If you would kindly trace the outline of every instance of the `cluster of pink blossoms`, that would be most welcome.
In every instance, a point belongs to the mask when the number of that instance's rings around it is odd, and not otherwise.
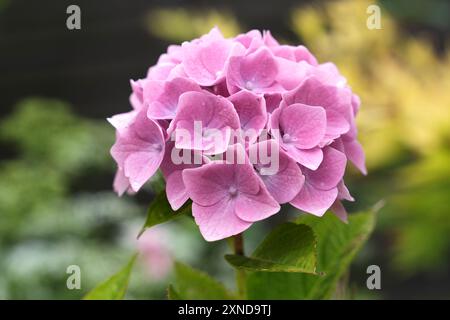
[[[131,82],[132,92],[130,99],[133,110],[127,113],[116,115],[108,119],[116,129],[116,141],[110,151],[118,166],[113,188],[120,194],[126,191],[137,192],[160,168],[165,179],[167,197],[174,211],[180,208],[188,199],[192,199],[192,213],[205,239],[211,241],[222,239],[244,231],[254,223],[279,212],[281,204],[288,203],[308,213],[321,216],[329,209],[345,222],[347,215],[340,200],[354,201],[342,180],[348,159],[362,172],[366,174],[364,153],[358,141],[355,120],[360,102],[333,63],[319,64],[314,56],[303,46],[280,45],[268,32],[251,31],[231,39],[225,38],[215,27],[206,35],[181,45],[172,45],[148,71],[146,78]],[[271,164],[257,156],[250,161],[250,153],[257,154],[262,150],[270,154],[276,151],[277,171],[270,174],[264,172]],[[216,159],[216,155],[235,153],[247,154],[243,162],[230,161],[230,157]],[[174,161],[175,154],[183,154],[183,160],[197,156],[200,161]],[[242,140],[232,132],[248,132]],[[220,134],[211,135],[208,130],[214,130]]]

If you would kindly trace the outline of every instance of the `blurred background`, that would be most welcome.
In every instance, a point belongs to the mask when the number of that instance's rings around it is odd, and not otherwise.
[[[115,134],[104,118],[129,110],[129,79],[142,78],[168,45],[197,37],[217,25],[227,37],[252,29],[270,29],[279,42],[306,45],[321,62],[334,61],[363,102],[358,119],[361,140],[367,155],[369,174],[366,178],[352,170],[347,174],[346,182],[357,201],[346,206],[350,212],[367,209],[382,199],[386,204],[379,212],[375,233],[353,264],[350,275],[351,298],[386,299],[450,299],[450,1],[384,0],[290,1],[184,1],[180,0],[130,1],[0,0],[0,299],[78,299],[98,283],[122,267],[135,250],[140,250],[143,254],[132,277],[127,298],[145,299],[165,298],[167,285],[172,277],[171,264],[176,259],[197,267],[223,280],[228,287],[233,288],[233,271],[221,258],[228,250],[226,242],[206,243],[191,220],[182,218],[147,231],[138,243],[136,236],[145,219],[147,205],[161,186],[157,179],[136,196],[119,198],[110,190],[115,167],[109,153]],[[289,210],[254,226],[248,231],[246,249],[251,250],[273,225],[298,214]],[[382,289],[371,291],[366,288],[366,267],[372,264],[380,265],[382,275]],[[72,3],[81,7],[81,30],[66,29],[66,9]],[[381,9],[381,30],[366,28],[367,7],[377,3]],[[68,265],[79,265],[81,270],[81,290],[69,290],[66,286]]]

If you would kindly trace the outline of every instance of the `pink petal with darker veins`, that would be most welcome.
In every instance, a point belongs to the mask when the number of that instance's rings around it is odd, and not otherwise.
[[[165,150],[165,155],[160,167],[166,182],[166,190],[167,198],[173,210],[178,210],[189,198],[186,188],[183,181],[182,173],[184,169],[198,167],[206,163],[207,159],[200,154],[196,154],[193,150],[176,150],[173,142],[167,142]],[[173,154],[181,158],[182,161],[186,160],[187,163],[178,163],[179,159],[178,158],[176,164],[172,158]],[[184,158],[185,154],[189,157]]]
[[[277,84],[279,84],[282,89],[275,92],[283,93],[287,91],[292,90],[299,86],[302,82],[307,76],[307,72],[311,67],[307,62],[303,61],[299,62],[299,63],[282,58],[277,57],[276,59],[278,66],[278,73],[276,79]]]
[[[262,36],[259,30],[252,30],[248,32],[247,33],[236,36],[234,40],[242,44],[246,49],[259,48],[263,43]]]
[[[161,55],[158,60],[157,64],[164,63],[174,63],[176,64],[181,63],[182,59],[182,50],[180,45],[169,45],[167,49],[167,52]]]
[[[305,61],[309,64],[315,66],[319,65],[318,64],[317,60],[311,52],[305,47],[301,45],[300,45],[296,47],[295,47],[294,51],[295,61],[299,62],[301,61]]]
[[[273,112],[270,119],[270,129],[272,134],[289,156],[306,167],[315,170],[320,164],[323,157],[322,150],[317,146],[324,136],[326,125],[326,119],[325,110],[320,107],[315,107],[299,104],[295,104],[288,106],[280,107]]]
[[[280,204],[289,202],[296,196],[301,189],[305,180],[300,168],[295,161],[288,156],[283,150],[279,150],[279,144],[274,140],[266,140],[250,146],[248,152],[251,158],[253,155],[256,159],[252,163],[256,169],[261,179],[272,197]],[[277,166],[273,163],[275,161],[279,162]],[[279,156],[275,158],[277,152]],[[278,150],[274,153],[272,152]]]
[[[327,123],[326,122],[326,114],[324,109],[320,107],[313,107],[296,103],[283,108],[278,109],[276,112],[280,112],[279,121],[279,127],[283,135],[281,138],[284,144],[291,144],[300,149],[309,149],[317,146],[324,137]]]
[[[216,95],[218,95],[224,97],[228,97],[230,96],[230,92],[229,94],[228,90],[225,79],[222,79],[224,80],[218,82],[218,83],[213,86],[204,88],[206,90]]]
[[[240,126],[239,118],[232,103],[222,97],[203,91],[204,92],[188,92],[181,95],[179,100],[178,111],[175,118],[170,124],[168,131],[168,135],[175,134],[175,144],[177,148],[184,149],[189,149],[202,150],[206,153],[211,154],[215,154],[224,152],[228,146],[231,130],[238,130]]]
[[[134,109],[140,109],[140,105],[141,107],[143,103],[143,87],[145,83],[145,80],[139,79],[141,80],[133,81],[135,80],[130,80],[130,85],[132,89],[132,95],[134,102],[132,105]],[[135,103],[136,105],[133,104]]]
[[[232,102],[237,113],[240,121],[241,127],[245,132],[251,134],[250,142],[254,142],[258,136],[265,127],[267,122],[267,116],[265,102],[264,98],[249,91],[241,91],[236,93],[228,98],[230,102]]]
[[[282,147],[286,150],[286,151],[289,156],[297,162],[302,165],[311,170],[316,170],[322,162],[323,158],[323,152],[321,148],[317,147],[310,149],[299,149],[292,145],[286,145]]]
[[[183,170],[183,180],[189,195],[192,200],[202,206],[210,206],[227,197],[230,186],[234,183],[234,170],[233,166],[220,163],[213,162],[197,168]]]
[[[129,100],[130,104],[134,110],[140,110],[143,106],[143,102],[139,100],[135,93],[131,93],[129,97]]]
[[[315,68],[309,68],[307,74],[315,77],[320,80],[324,84],[334,86],[341,88],[345,87],[347,82],[346,78],[340,74],[338,69],[334,63],[328,62],[316,66]]]
[[[344,147],[345,149],[345,153],[349,160],[365,175],[367,174],[367,171],[365,163],[365,155],[361,145],[357,140],[347,141],[343,140]]]
[[[316,189],[306,181],[303,187],[299,193],[290,203],[295,207],[299,209],[317,216],[321,216],[329,209],[336,199],[338,193],[337,188],[325,191]]]
[[[182,174],[183,170],[179,170],[170,174],[166,179],[166,192],[167,198],[170,204],[172,209],[176,211],[183,206],[185,202],[190,198],[187,192],[183,181]]]
[[[277,63],[271,52],[267,48],[263,48],[246,56],[234,56],[230,58],[226,74],[228,91],[232,94],[237,92],[242,89],[245,89],[256,92],[262,92],[273,85],[278,71]]]
[[[234,201],[228,199],[223,199],[216,203],[210,206],[202,206],[194,202],[192,206],[192,212],[196,223],[199,227],[202,235],[208,241],[217,241],[240,233],[249,228],[252,224],[252,222],[248,222],[241,219],[234,213]]]
[[[279,42],[274,38],[269,30],[264,30],[263,33],[263,41],[266,46],[271,47],[279,46]]]
[[[343,180],[341,180],[337,187],[338,189],[338,199],[342,200],[353,201],[351,202],[355,201],[355,200],[350,193]]]
[[[113,188],[116,193],[120,196],[121,196],[130,188],[130,184],[128,179],[125,175],[123,171],[124,170],[118,169],[115,175],[113,184]]]
[[[345,208],[339,200],[336,200],[330,208],[333,213],[343,222],[346,223],[348,223],[348,216],[347,212]]]
[[[324,147],[323,150],[323,160],[319,167],[313,171],[306,168],[304,173],[309,184],[313,185],[316,188],[322,190],[328,190],[333,188],[337,186],[342,179],[344,174],[347,160],[345,155],[341,152],[331,147]]]
[[[223,73],[233,45],[230,40],[224,38],[218,29],[214,28],[209,33],[197,41],[187,42],[183,43],[182,47],[183,53],[183,66],[186,73],[190,78],[202,86],[210,86],[216,84],[224,75]]]
[[[319,106],[324,108],[326,112],[327,125],[326,134],[326,138],[330,139],[334,139],[349,131],[350,127],[350,119],[352,115],[351,96],[351,92],[345,88],[339,88],[324,84],[314,77],[310,77],[303,81],[298,87],[293,90],[283,94],[283,100],[286,105],[289,105],[299,103],[311,106]]]
[[[352,96],[352,100],[353,116],[354,114],[355,118],[359,111],[361,103],[361,101],[358,95],[354,94]]]
[[[271,49],[275,56],[283,58],[291,61],[296,62],[304,61],[311,65],[316,66],[318,65],[316,58],[313,56],[307,48],[301,45],[300,46],[280,45],[281,46],[271,47]]]
[[[262,182],[260,182],[260,188],[258,194],[243,194],[237,197],[235,205],[235,212],[237,216],[241,219],[245,221],[253,222],[265,219],[277,213],[280,209],[278,202],[271,196]]]
[[[147,73],[147,80],[159,80],[163,81],[168,79],[171,72],[177,65],[177,64],[170,62],[164,62],[166,63],[161,63],[154,66],[150,67]]]
[[[126,113],[118,114],[117,114],[107,119],[110,124],[113,125],[116,130],[120,133],[121,133],[127,130],[127,129],[133,122],[138,113],[138,111],[134,110]]]
[[[264,96],[266,104],[266,107],[267,113],[273,113],[280,105],[282,98],[281,94],[279,93],[265,93]]]
[[[292,61],[296,62],[294,51],[294,47],[289,45],[279,45],[281,46],[272,47],[271,50],[276,57],[278,57],[286,59]]]
[[[131,187],[134,191],[138,191],[142,186],[157,170],[164,156],[164,135],[161,129],[157,123],[147,118],[146,114],[146,110],[141,110],[134,121],[123,133],[119,133],[116,141],[111,150],[111,154],[118,164],[119,168],[124,172],[125,176],[129,179]]]
[[[190,80],[183,78],[175,78],[169,81],[160,81],[156,80],[147,82],[144,87],[144,94],[143,92],[144,99],[148,104],[148,109],[147,114],[150,119],[173,119],[177,111],[178,103],[180,95],[186,92],[193,91],[201,91],[200,86]]]

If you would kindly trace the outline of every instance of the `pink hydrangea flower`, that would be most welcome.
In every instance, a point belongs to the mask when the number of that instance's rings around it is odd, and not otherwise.
[[[348,216],[341,201],[354,201],[343,181],[348,160],[363,173],[367,174],[363,149],[357,138],[356,116],[360,107],[360,101],[332,62],[320,63],[306,47],[281,44],[267,31],[252,30],[232,38],[225,38],[217,28],[213,28],[208,34],[180,45],[171,45],[149,69],[145,78],[131,82],[130,102],[133,108],[130,112],[116,115],[108,119],[116,130],[116,141],[110,152],[119,166],[114,181],[114,190],[120,195],[127,191],[136,193],[159,168],[166,182],[166,193],[171,206],[175,211],[188,201],[192,201],[192,213],[205,239],[211,241],[222,239],[244,231],[254,223],[279,212],[281,204],[289,204],[305,212],[320,216],[330,209],[344,222]]]

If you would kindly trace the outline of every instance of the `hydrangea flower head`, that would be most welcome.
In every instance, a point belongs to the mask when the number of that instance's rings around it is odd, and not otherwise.
[[[180,45],[171,45],[154,66],[150,67],[145,78],[131,82],[131,111],[107,119],[116,129],[116,141],[110,151],[118,166],[113,188],[121,195],[125,191],[136,192],[160,169],[166,182],[166,195],[173,209],[177,210],[188,201],[192,201],[192,214],[206,240],[213,241],[229,237],[242,232],[256,222],[278,213],[282,204],[289,204],[307,213],[321,217],[329,208],[342,220],[346,222],[347,214],[341,200],[354,201],[343,181],[348,160],[366,175],[364,151],[357,139],[355,119],[361,103],[334,64],[328,62],[320,64],[306,47],[280,44],[268,31],[262,33],[255,30],[226,39],[217,28],[213,28],[208,34]]]

